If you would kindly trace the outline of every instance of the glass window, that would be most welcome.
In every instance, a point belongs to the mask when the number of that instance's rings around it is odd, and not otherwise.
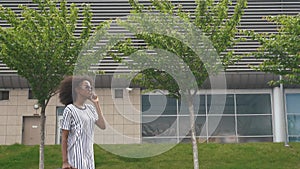
[[[115,98],[123,98],[123,89],[115,89]]]
[[[30,90],[28,90],[28,99],[36,99],[34,96],[33,92],[30,88]]]
[[[300,104],[300,94],[286,94],[286,107],[287,113],[288,129],[289,141],[300,142]]]
[[[195,114],[206,114],[205,97],[205,95],[196,95],[194,99],[194,108]],[[179,100],[178,102],[179,108],[179,114],[185,114],[185,115],[189,114],[187,103],[183,100]]]
[[[208,118],[208,134],[212,136],[234,136],[236,132],[235,131],[235,120],[234,116],[211,116],[209,117]]]
[[[190,116],[180,116],[179,119],[179,136],[191,136],[190,129]],[[206,136],[206,130],[204,126],[205,126],[206,117],[204,116],[195,116],[195,124],[196,136]]]
[[[268,141],[273,141],[271,99],[270,94],[215,94],[213,95],[199,95],[194,99],[195,115],[195,122],[196,136],[199,142],[215,142],[228,143],[245,142]],[[188,107],[185,102],[182,103],[173,98],[171,98],[161,95],[144,95],[142,98],[142,108],[143,112],[142,117],[142,136],[144,141],[151,142],[173,140],[184,142],[190,139],[191,135],[190,130],[190,117],[188,113]],[[296,133],[300,133],[300,125],[293,129]],[[298,121],[297,116],[292,119],[292,115],[290,118],[290,125],[293,121]],[[210,114],[206,114],[206,106],[211,111]],[[179,108],[177,111],[177,103]]]
[[[0,91],[0,100],[9,100],[9,91]]]
[[[261,115],[259,116],[241,116],[237,117],[237,131],[239,136],[244,136],[263,135],[272,135],[272,123],[271,116],[267,115]]]
[[[160,114],[169,115],[176,115],[177,113],[177,100],[174,98],[163,95],[143,95],[142,98],[142,114],[145,115],[162,115]]]
[[[271,103],[270,94],[237,94],[236,97],[236,102],[237,114],[271,114]]]
[[[177,134],[177,118],[168,116],[169,117],[153,117],[145,116],[141,118],[143,122],[142,127],[142,136],[146,137],[151,136],[149,137],[156,136],[176,136]]]
[[[288,115],[288,129],[289,135],[300,135],[300,116],[298,115]]]
[[[213,114],[235,114],[234,109],[234,95],[232,94],[225,95],[223,94],[216,94],[214,95],[208,95],[207,98],[207,106],[209,110],[208,113]]]
[[[291,136],[293,137],[289,137],[289,141],[292,142],[300,142],[300,136]]]
[[[286,94],[286,103],[287,113],[290,114],[300,114],[300,94]]]

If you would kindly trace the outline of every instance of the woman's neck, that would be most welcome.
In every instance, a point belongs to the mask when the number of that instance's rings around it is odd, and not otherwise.
[[[80,108],[84,108],[84,106],[85,100],[79,99],[77,99],[73,104],[78,107]]]

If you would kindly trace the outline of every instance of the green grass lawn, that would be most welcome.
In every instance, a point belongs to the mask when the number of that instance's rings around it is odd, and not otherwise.
[[[300,143],[290,143],[290,147],[286,147],[281,143],[248,143],[246,144],[199,144],[199,163],[201,169],[300,169]],[[160,155],[147,158],[127,158],[115,155],[105,151],[100,146],[95,146],[95,160],[97,169],[193,169],[192,148],[191,144],[178,144],[176,147]],[[27,146],[16,144],[9,146],[0,146],[0,169],[38,169],[39,151],[39,146]],[[61,167],[61,160],[60,145],[45,146],[45,169],[56,169]]]

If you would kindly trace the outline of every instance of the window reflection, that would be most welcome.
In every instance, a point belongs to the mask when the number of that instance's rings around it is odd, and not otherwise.
[[[179,117],[179,136],[191,136],[190,129],[190,117],[188,116],[181,116],[183,117]],[[195,125],[196,135],[199,136],[206,136],[206,128],[204,127],[205,125],[206,117],[204,116],[196,116],[195,119]]]
[[[177,130],[177,124],[176,117],[159,117],[155,119],[152,117],[142,117],[142,118],[143,121],[147,121],[147,123],[143,123],[142,126],[142,135],[143,137],[152,136],[176,136]]]
[[[196,95],[194,98],[194,103],[193,103],[195,114],[205,114],[206,112],[205,100],[205,96],[203,95]],[[179,100],[178,102],[179,110],[178,114],[187,115],[189,114],[188,106],[186,101],[184,100]]]
[[[244,136],[263,135],[272,135],[272,123],[271,116],[240,116],[242,117],[237,117],[237,127],[238,135],[240,136]]]
[[[272,123],[272,115],[270,94],[216,94],[214,95],[197,95],[194,102],[195,110],[195,125],[197,141],[200,142],[211,142],[230,143],[242,142],[273,141]],[[142,98],[142,123],[142,135],[145,142],[173,141],[176,140],[182,142],[184,142],[191,139],[190,128],[190,117],[188,113],[188,106],[186,106],[185,102],[182,103],[176,99],[158,95],[150,96],[145,94]],[[162,109],[162,103],[165,103],[165,108],[162,114],[157,112]],[[296,130],[295,128],[296,133],[300,133],[300,125]],[[291,123],[300,119],[296,119],[290,118]],[[150,105],[154,106],[153,109],[149,109]]]
[[[300,133],[300,116],[296,115],[288,115],[288,127],[289,135],[299,135]]]
[[[160,114],[167,115],[176,115],[177,113],[177,100],[174,98],[169,97],[164,95],[143,95],[142,98],[142,111],[143,115],[162,115]]]
[[[208,113],[213,114],[234,114],[234,95],[232,94],[225,95],[223,94],[216,94],[214,95],[208,95],[207,97],[207,101]]]
[[[268,94],[237,94],[236,97],[236,102],[237,114],[271,114],[271,102],[270,95]]]
[[[286,107],[287,113],[288,129],[289,141],[291,141],[300,142],[300,104],[300,94],[286,94]]]
[[[290,114],[300,114],[300,94],[287,94],[286,97],[286,101],[287,113]]]
[[[234,116],[215,116],[213,117],[208,117],[208,125],[209,133],[211,133],[211,136],[235,136],[235,120]]]

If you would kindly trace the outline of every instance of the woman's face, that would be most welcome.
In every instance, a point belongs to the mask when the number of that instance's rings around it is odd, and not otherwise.
[[[89,81],[86,80],[84,81],[78,86],[78,90],[77,91],[78,95],[85,98],[85,99],[89,99],[92,95],[92,87]]]

